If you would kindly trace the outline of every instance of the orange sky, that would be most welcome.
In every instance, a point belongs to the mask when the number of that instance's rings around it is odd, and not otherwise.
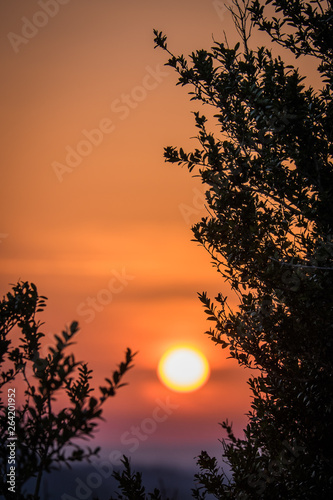
[[[246,422],[244,415],[249,408],[248,373],[241,369],[203,334],[209,326],[196,293],[207,290],[211,297],[226,289],[203,249],[192,242],[191,225],[204,215],[201,184],[186,171],[164,163],[163,148],[169,145],[195,147],[195,128],[190,111],[198,109],[198,104],[189,101],[185,89],[175,86],[176,78],[171,69],[164,67],[165,57],[161,50],[153,50],[153,27],[168,34],[170,47],[177,53],[188,53],[197,48],[210,48],[213,36],[221,40],[225,29],[231,42],[235,41],[230,14],[222,9],[222,2],[198,0],[144,1],[71,0],[45,1],[2,2],[0,9],[2,76],[0,84],[2,99],[2,161],[0,247],[2,296],[19,279],[35,282],[41,294],[49,297],[47,310],[40,318],[45,321],[46,343],[70,321],[79,320],[81,330],[75,350],[79,358],[88,361],[98,384],[121,360],[127,346],[139,351],[134,368],[127,378],[130,383],[107,406],[96,442],[103,443],[105,455],[115,448],[133,455],[133,460],[158,460],[173,463],[193,463],[193,457],[203,449],[215,452],[221,449],[218,440],[222,435],[218,423],[227,418],[234,421],[238,432]],[[190,342],[201,349],[208,358],[212,371],[211,378],[203,388],[191,394],[176,394],[162,386],[156,375],[157,364],[163,352],[173,344]],[[150,432],[146,419],[163,412],[155,408],[169,397],[175,408]],[[132,426],[141,426],[147,430],[134,451],[134,440],[129,444]],[[42,9],[47,2],[52,16]]]

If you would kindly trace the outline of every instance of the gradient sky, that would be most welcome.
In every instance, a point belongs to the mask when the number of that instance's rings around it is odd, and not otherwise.
[[[112,450],[121,450],[138,462],[194,465],[193,457],[203,449],[213,453],[221,452],[219,440],[223,435],[218,423],[227,418],[233,421],[238,435],[246,422],[245,414],[249,409],[249,392],[246,381],[250,374],[242,369],[203,334],[209,326],[196,293],[206,290],[212,298],[220,291],[228,293],[227,288],[211,265],[209,255],[192,240],[191,225],[205,214],[202,198],[203,186],[186,171],[163,162],[163,147],[170,145],[195,148],[195,130],[192,113],[200,105],[189,101],[186,90],[176,86],[176,77],[171,68],[164,67],[165,53],[154,49],[152,29],[157,28],[167,34],[169,46],[174,52],[187,54],[198,48],[210,48],[213,37],[222,41],[224,29],[232,44],[236,40],[230,15],[218,1],[190,0],[151,1],[63,0],[57,12],[41,15],[43,1],[17,0],[0,4],[2,77],[1,81],[2,111],[2,161],[0,247],[1,273],[1,297],[19,279],[35,282],[41,295],[49,297],[47,309],[40,317],[45,323],[46,343],[69,322],[78,319],[81,329],[75,348],[78,358],[87,361],[94,372],[94,382],[97,386],[122,359],[126,346],[139,351],[134,368],[126,377],[129,382],[105,408],[106,421],[101,424],[95,442],[103,445],[103,456],[107,458]],[[156,375],[157,362],[168,347],[181,342],[189,342],[201,349],[208,359],[212,370],[211,378],[203,388],[190,394],[175,393],[162,386]],[[162,420],[163,410],[155,409],[168,399],[171,404],[167,418]],[[132,426],[144,427],[143,437],[133,441]],[[149,426],[154,414],[161,417],[155,428]],[[89,305],[95,299],[98,310]],[[41,26],[33,28],[31,21]]]

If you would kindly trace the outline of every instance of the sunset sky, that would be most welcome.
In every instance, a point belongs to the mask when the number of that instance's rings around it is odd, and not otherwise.
[[[46,346],[52,343],[52,336],[73,320],[79,320],[81,330],[74,348],[78,358],[88,362],[94,373],[94,382],[97,386],[120,362],[127,347],[139,352],[133,369],[125,379],[129,382],[107,406],[95,443],[103,446],[102,458],[117,450],[130,456],[137,463],[159,463],[190,467],[202,449],[218,455],[222,450],[219,440],[224,435],[218,423],[227,418],[233,422],[238,436],[246,422],[245,414],[250,408],[247,379],[251,374],[242,369],[203,334],[209,326],[196,292],[207,291],[212,298],[219,292],[230,293],[211,265],[209,255],[192,240],[191,225],[205,215],[202,184],[185,170],[163,162],[163,147],[173,145],[189,149],[197,146],[192,111],[199,109],[199,104],[190,101],[186,89],[176,87],[177,78],[170,67],[164,67],[165,55],[160,49],[154,50],[153,29],[162,30],[168,37],[169,47],[177,54],[210,47],[214,39],[223,40],[225,30],[231,44],[237,42],[230,15],[223,7],[223,2],[198,0],[141,1],[81,0],[16,0],[0,4],[2,79],[2,161],[0,247],[2,297],[20,279],[36,283],[39,293],[49,298],[46,310],[39,318],[45,322]],[[202,389],[188,394],[172,392],[161,384],[156,373],[159,359],[168,348],[179,343],[191,343],[205,354],[211,367],[211,377]],[[132,437],[135,426],[141,428],[141,437]],[[148,427],[151,420],[160,415],[155,427]]]

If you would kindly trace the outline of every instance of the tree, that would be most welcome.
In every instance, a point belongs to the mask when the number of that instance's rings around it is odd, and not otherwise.
[[[333,106],[332,99],[333,77],[333,13],[331,1],[277,0],[234,0],[231,12],[241,41],[234,46],[216,41],[210,51],[196,50],[188,60],[169,51],[166,36],[155,30],[155,44],[168,53],[168,63],[179,75],[178,84],[190,87],[191,99],[213,108],[215,121],[211,121],[199,112],[194,112],[199,147],[189,153],[174,147],[165,148],[166,162],[183,165],[200,177],[206,188],[208,215],[193,227],[194,239],[208,251],[217,270],[238,297],[238,309],[230,310],[227,298],[220,293],[213,302],[205,292],[198,295],[214,325],[207,333],[214,343],[228,350],[241,366],[260,370],[248,380],[253,399],[244,438],[236,438],[228,421],[221,424],[228,436],[223,442],[223,457],[231,468],[231,478],[221,469],[216,459],[203,452],[198,461],[200,471],[196,476],[200,486],[193,498],[204,499],[209,492],[219,499],[314,499],[329,498],[333,493],[333,307],[333,244],[332,240],[333,220]],[[251,32],[256,28],[265,32],[274,46],[299,58],[316,58],[322,85],[315,90],[294,65],[287,65],[264,46],[251,48]]]
[[[134,354],[127,348],[125,359],[113,373],[112,378],[106,378],[107,385],[100,387],[100,396],[94,397],[91,393],[94,389],[90,386],[91,372],[87,364],[76,360],[74,354],[66,354],[66,350],[73,344],[73,339],[79,329],[75,321],[59,335],[54,335],[55,345],[48,348],[47,354],[43,357],[41,349],[41,340],[44,335],[40,330],[42,323],[36,319],[36,315],[44,309],[46,297],[38,295],[37,288],[33,283],[19,281],[0,303],[0,385],[2,396],[0,404],[0,493],[7,499],[27,499],[38,500],[42,476],[46,472],[63,465],[71,466],[73,462],[88,460],[99,452],[99,448],[81,447],[76,440],[91,438],[97,424],[96,420],[101,419],[103,404],[123,385],[122,380],[124,374],[130,369]],[[24,493],[25,484],[30,478],[35,478],[34,494],[29,495]],[[53,408],[58,397],[66,398],[67,404],[58,412]],[[18,385],[24,383],[24,403],[19,407],[18,394]],[[15,340],[17,329],[22,337]],[[13,333],[13,338],[9,338],[9,333]]]

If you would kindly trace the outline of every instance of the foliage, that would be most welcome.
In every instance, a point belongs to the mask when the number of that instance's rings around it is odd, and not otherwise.
[[[216,459],[201,453],[197,478],[202,488],[193,493],[198,500],[210,493],[217,498],[252,499],[319,499],[333,495],[333,465],[331,445],[333,438],[333,268],[332,263],[333,187],[333,107],[332,98],[333,76],[333,11],[331,2],[295,0],[235,1],[231,11],[241,40],[236,46],[215,42],[210,51],[199,50],[191,54],[190,61],[169,51],[166,36],[155,30],[155,43],[168,53],[168,64],[179,74],[178,85],[191,86],[191,99],[213,108],[215,121],[211,123],[204,114],[194,112],[199,146],[192,153],[171,146],[165,149],[166,161],[183,165],[200,177],[207,190],[206,197],[209,214],[193,227],[194,239],[207,249],[214,266],[238,297],[238,309],[230,310],[227,297],[219,293],[213,302],[204,291],[199,297],[215,326],[206,332],[214,343],[229,351],[241,366],[258,369],[260,374],[250,378],[249,383],[253,397],[244,439],[236,438],[227,422],[222,424],[229,438],[223,441],[224,458],[231,468],[232,478],[219,469]],[[322,85],[317,89],[313,88],[293,65],[288,65],[265,46],[250,48],[251,32],[256,28],[267,33],[273,43],[297,58],[315,58]]]
[[[117,472],[113,472],[113,477],[118,481],[119,487],[123,494],[117,493],[117,497],[111,497],[110,500],[170,500],[161,496],[161,492],[155,488],[153,493],[146,493],[145,488],[142,484],[142,474],[137,472],[136,473],[132,472],[129,460],[125,455],[121,461],[123,464],[124,468],[121,473]]]
[[[27,498],[38,500],[42,474],[64,464],[70,467],[73,462],[88,460],[97,454],[99,449],[84,448],[77,443],[77,438],[86,439],[92,437],[97,424],[96,419],[102,419],[102,407],[108,398],[115,395],[117,389],[124,385],[121,378],[130,369],[134,354],[127,348],[125,359],[113,373],[112,378],[106,378],[106,385],[100,387],[100,396],[96,398],[90,394],[93,390],[90,384],[92,370],[88,370],[88,364],[76,360],[74,355],[66,353],[79,329],[75,321],[60,335],[54,335],[55,345],[49,348],[46,356],[42,355],[41,339],[45,336],[40,330],[42,323],[36,319],[36,314],[44,310],[46,297],[38,295],[37,288],[33,283],[19,282],[13,288],[3,299],[0,304],[0,387],[2,391],[2,398],[0,402],[0,491],[6,499]],[[8,471],[8,446],[10,436],[15,436],[15,493],[9,491],[6,475]],[[24,496],[24,485],[30,478],[35,478],[35,490],[33,495]],[[67,398],[67,404],[58,412],[53,409],[58,397]],[[8,408],[9,396],[15,399],[15,420],[9,415]],[[23,393],[22,386],[24,385],[24,403],[18,406],[18,391]],[[21,336],[15,344],[15,328],[20,331]],[[13,333],[13,339],[9,338],[9,333]]]

